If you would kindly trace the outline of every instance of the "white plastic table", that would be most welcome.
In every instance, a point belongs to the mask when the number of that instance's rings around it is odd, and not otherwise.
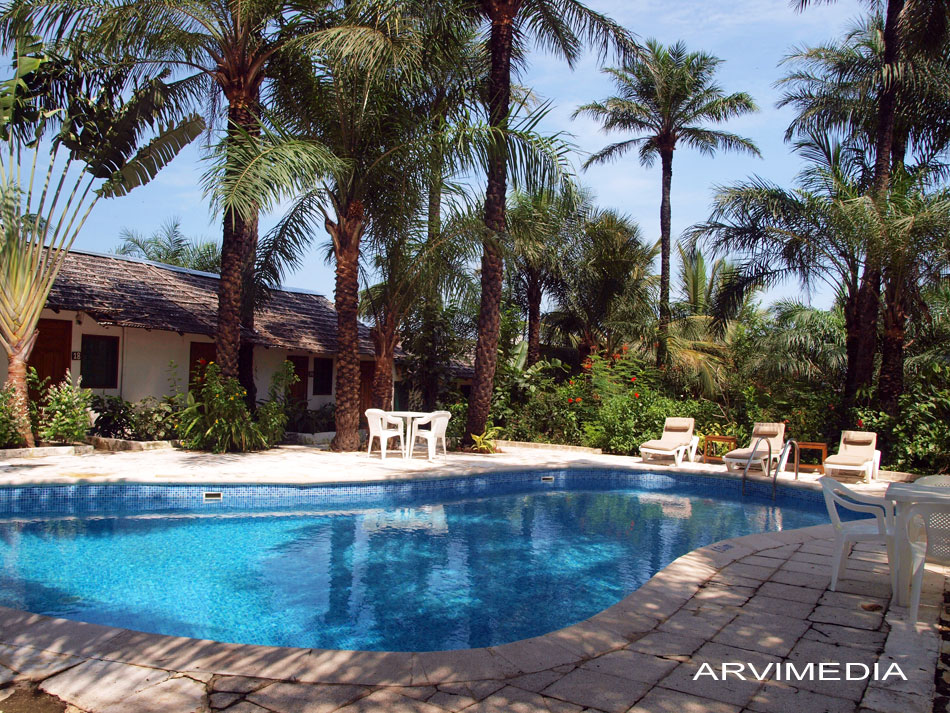
[[[385,413],[389,416],[400,418],[406,420],[406,439],[404,443],[403,458],[411,458],[412,451],[414,446],[414,435],[415,421],[430,415],[430,412],[398,411],[389,411]]]
[[[897,581],[898,591],[894,593],[897,606],[908,606],[911,575],[911,557],[910,544],[907,538],[907,514],[911,505],[917,503],[944,504],[950,509],[950,488],[937,486],[928,486],[911,483],[893,483],[888,486],[884,497],[896,503],[896,516],[895,535],[897,555]]]

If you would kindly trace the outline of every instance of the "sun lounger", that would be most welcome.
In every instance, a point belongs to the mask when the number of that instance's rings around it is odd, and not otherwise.
[[[728,471],[743,470],[748,462],[750,462],[750,468],[755,467],[759,469],[764,473],[768,473],[772,462],[778,460],[784,445],[785,423],[754,423],[751,441],[748,447],[731,451],[723,457]]]
[[[641,445],[639,450],[644,462],[666,459],[672,459],[676,466],[681,465],[683,458],[687,455],[690,462],[694,460],[699,438],[693,435],[694,425],[694,418],[679,418],[671,417],[665,419],[664,430],[660,439],[647,441]]]
[[[838,453],[827,458],[824,463],[826,474],[833,471],[863,474],[865,482],[871,482],[877,475],[880,465],[881,452],[876,449],[876,442],[877,434],[873,432],[853,431],[843,431],[841,437]]]

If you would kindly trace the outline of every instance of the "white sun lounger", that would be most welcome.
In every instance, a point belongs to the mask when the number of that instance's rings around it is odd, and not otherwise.
[[[639,450],[644,462],[671,458],[676,466],[681,465],[683,458],[688,455],[688,462],[694,461],[699,438],[693,435],[694,425],[694,418],[684,418],[668,417],[665,421],[663,434],[660,439],[647,441],[640,446]]]

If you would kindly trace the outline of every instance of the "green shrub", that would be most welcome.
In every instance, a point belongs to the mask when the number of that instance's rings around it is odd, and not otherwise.
[[[218,366],[211,361],[203,371],[195,374],[190,391],[185,398],[185,408],[180,414],[178,428],[181,440],[187,448],[210,451],[216,453],[235,451],[242,452],[266,448],[267,443],[258,426],[253,421],[244,399],[246,392],[236,379],[222,377]]]
[[[52,442],[71,443],[83,441],[90,428],[89,408],[92,400],[92,392],[81,388],[81,384],[72,384],[69,370],[63,381],[47,389],[40,408],[40,426],[38,435],[42,441]]]
[[[115,438],[128,439],[133,437],[133,405],[120,397],[95,394],[91,400],[91,407],[97,414],[91,430],[91,435],[107,438]]]
[[[171,398],[159,399],[149,396],[133,405],[131,414],[132,436],[135,440],[151,441],[160,440],[173,440],[176,436],[176,423],[178,416],[176,405],[176,401]]]
[[[0,391],[0,448],[12,448],[21,447],[25,445],[18,428],[18,411],[15,407],[17,396],[11,384],[6,384]]]
[[[258,407],[256,415],[259,428],[262,435],[268,445],[274,445],[283,440],[289,420],[290,402],[290,391],[292,386],[299,381],[293,365],[290,361],[284,361],[280,368],[274,373],[269,391],[269,399]]]

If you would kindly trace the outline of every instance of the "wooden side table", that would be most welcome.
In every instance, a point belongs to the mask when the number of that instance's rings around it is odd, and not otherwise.
[[[737,445],[737,441],[735,437],[729,436],[707,435],[704,437],[703,458],[703,463],[723,463],[723,458],[719,456],[709,455],[710,443],[721,443],[731,445],[731,449],[735,449]]]
[[[824,463],[827,457],[827,444],[816,442],[799,442],[798,446],[800,450],[814,450],[820,452],[820,464],[799,464],[799,470],[805,472],[818,472],[825,475]]]

